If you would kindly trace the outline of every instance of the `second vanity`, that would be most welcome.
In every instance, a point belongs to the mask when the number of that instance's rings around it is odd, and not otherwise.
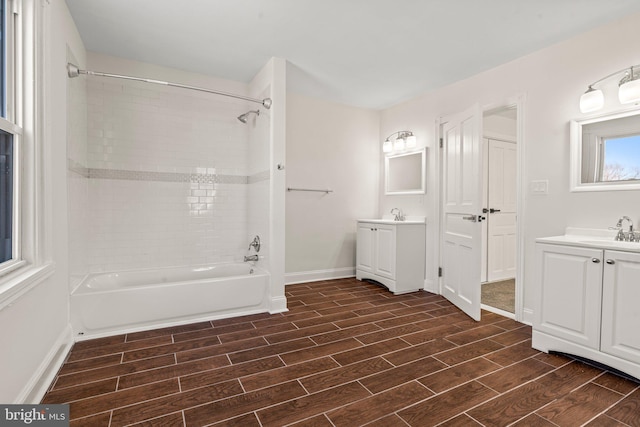
[[[640,242],[615,241],[615,231],[568,228],[566,235],[536,239],[537,273],[537,300],[532,338],[533,347],[542,351],[557,351],[587,358],[619,370],[640,379]]]
[[[400,294],[419,290],[424,288],[425,264],[425,222],[424,217],[410,218],[402,221],[386,219],[357,220],[357,231],[356,276],[358,280],[369,279],[374,280],[382,284],[395,294]]]

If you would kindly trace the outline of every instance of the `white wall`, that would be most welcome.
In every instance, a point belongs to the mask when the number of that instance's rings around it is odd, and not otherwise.
[[[524,139],[526,159],[523,172],[525,208],[520,218],[524,223],[524,264],[525,315],[530,316],[533,303],[535,260],[534,255],[534,240],[538,237],[562,234],[567,226],[606,228],[614,223],[622,215],[630,215],[636,223],[640,218],[640,193],[635,191],[588,193],[569,193],[569,120],[584,117],[579,111],[578,101],[588,84],[612,72],[638,62],[637,40],[640,35],[640,15],[634,15],[449,86],[386,110],[382,114],[382,135],[400,129],[411,129],[429,149],[431,154],[437,153],[435,122],[437,118],[463,110],[477,102],[482,105],[495,107],[509,98],[521,94],[526,97],[524,105]],[[409,214],[425,214],[430,220],[437,215],[437,198],[438,178],[435,173],[436,156],[430,154],[428,175],[428,197],[423,205],[418,198],[380,195],[380,212],[384,213],[393,206],[401,207]],[[438,231],[428,227],[427,276],[437,282],[434,256],[438,243]],[[549,180],[549,192],[545,195],[532,194],[529,189],[532,180]],[[608,97],[605,112],[622,108],[613,99]]]
[[[53,0],[49,3],[42,1],[42,10],[46,16],[44,25],[45,55],[45,96],[44,165],[42,179],[46,190],[44,228],[47,241],[44,260],[54,263],[54,273],[9,305],[0,309],[0,340],[2,347],[0,354],[0,403],[37,402],[57,369],[57,365],[71,339],[68,323],[68,278],[66,157],[66,73],[67,45],[72,50],[79,62],[84,63],[84,47],[63,0]]]
[[[287,167],[286,187],[334,190],[330,194],[311,192],[286,192],[286,270],[288,283],[342,275],[354,275],[355,264],[356,219],[377,217],[379,164],[381,156],[379,128],[379,112],[347,106],[291,93],[287,96],[287,143],[286,147]]]
[[[181,265],[192,265],[241,260],[248,244],[247,214],[250,165],[249,131],[255,122],[269,123],[269,116],[250,116],[250,123],[243,124],[235,117],[259,106],[244,101],[212,94],[139,82],[98,77],[87,77],[87,166],[89,170],[89,200],[90,234],[88,246],[89,271],[108,271]],[[247,94],[246,84],[93,53],[88,53],[88,69],[111,73],[137,76],[203,87],[231,93]]]

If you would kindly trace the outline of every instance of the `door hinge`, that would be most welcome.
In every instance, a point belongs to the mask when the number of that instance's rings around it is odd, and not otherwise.
[[[442,267],[438,267],[438,277],[442,277],[443,275],[443,271]]]
[[[440,138],[439,141],[439,147],[442,148],[443,148],[443,138]]]

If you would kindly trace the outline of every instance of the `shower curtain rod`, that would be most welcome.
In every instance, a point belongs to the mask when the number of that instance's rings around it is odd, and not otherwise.
[[[225,92],[217,91],[205,88],[157,80],[124,75],[113,74],[86,70],[79,69],[75,64],[67,63],[68,78],[75,78],[82,74],[104,77],[117,78],[121,79],[139,81],[149,83],[200,91],[234,98],[257,103],[262,104],[266,109],[270,109],[272,102],[271,98],[259,99],[234,94]]]

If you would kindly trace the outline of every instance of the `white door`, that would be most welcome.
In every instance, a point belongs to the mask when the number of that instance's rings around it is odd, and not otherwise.
[[[494,281],[513,278],[516,272],[516,170],[517,159],[515,143],[489,139],[488,144],[488,198],[487,207],[489,211],[487,215],[488,230],[487,235],[487,281]]]
[[[442,269],[442,294],[454,304],[475,320],[480,320],[480,288],[482,229],[481,224],[482,178],[481,174],[482,158],[482,113],[478,104],[469,109],[450,118],[442,125],[443,148],[442,163],[443,167],[442,174],[442,228],[441,247]]]

